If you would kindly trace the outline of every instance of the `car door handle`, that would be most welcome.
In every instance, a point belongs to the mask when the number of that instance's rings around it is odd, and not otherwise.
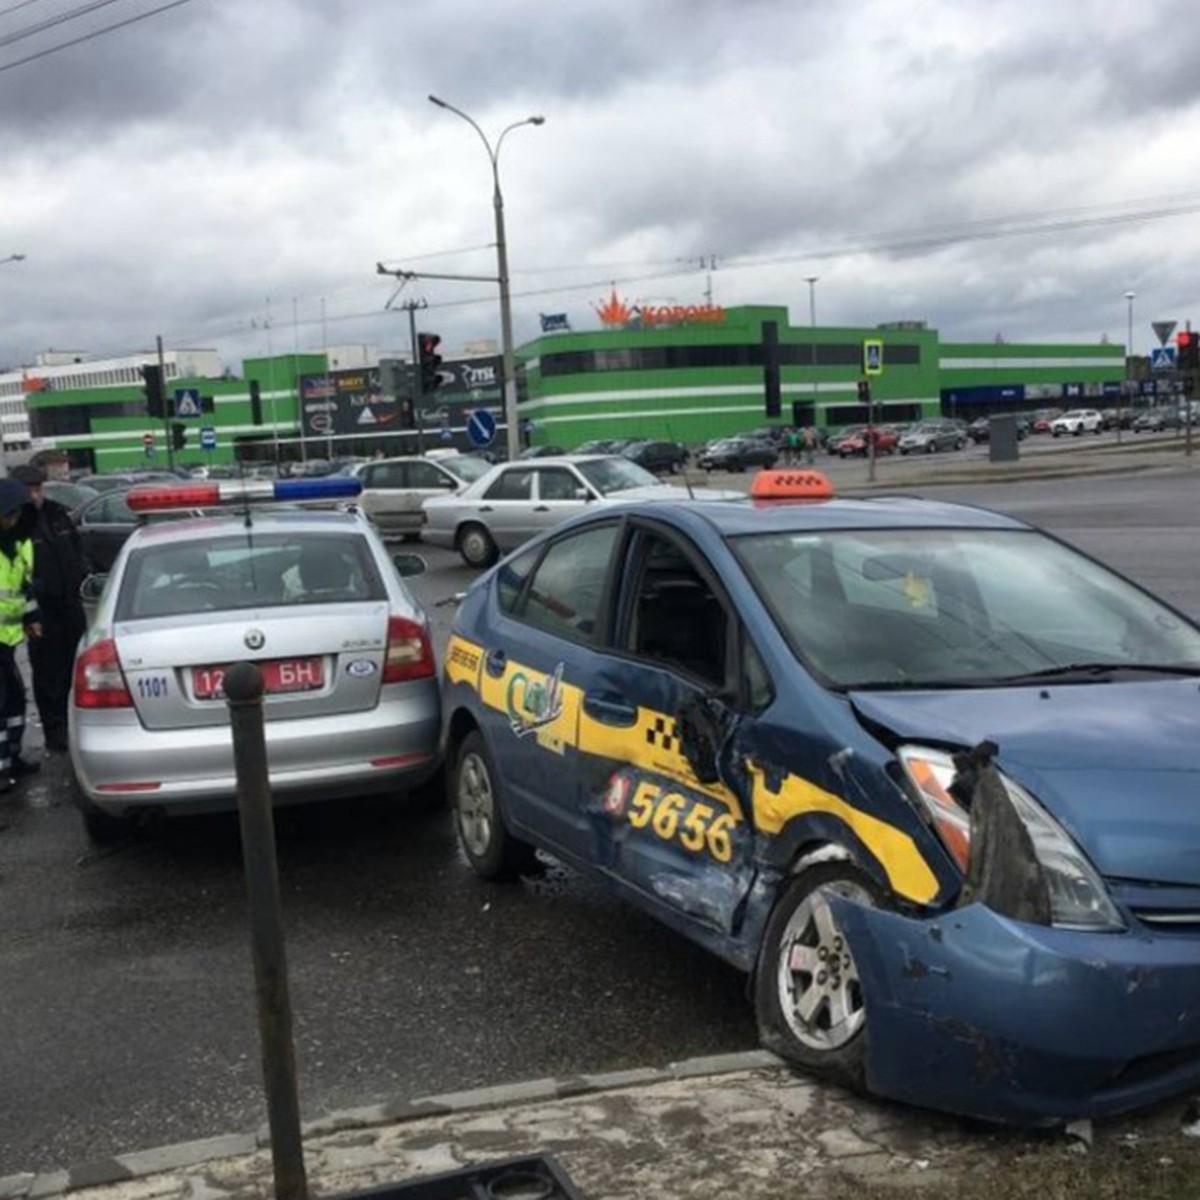
[[[489,652],[485,661],[485,667],[488,673],[493,676],[498,677],[503,675],[507,661],[505,652],[501,649],[496,649]]]
[[[636,723],[638,716],[637,706],[616,693],[589,693],[584,697],[584,708],[588,715],[605,724],[619,726],[630,726]]]
[[[551,510],[547,505],[539,505],[534,507],[533,511],[541,513],[548,512]]]
[[[478,507],[478,512],[483,513],[489,513],[493,511],[492,506],[488,505],[483,505]]]

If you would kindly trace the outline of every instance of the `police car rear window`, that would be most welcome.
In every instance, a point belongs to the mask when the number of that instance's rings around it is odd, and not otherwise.
[[[116,614],[118,621],[254,608],[384,600],[387,592],[365,538],[353,534],[283,533],[253,533],[194,542],[146,546],[132,552],[122,581]]]

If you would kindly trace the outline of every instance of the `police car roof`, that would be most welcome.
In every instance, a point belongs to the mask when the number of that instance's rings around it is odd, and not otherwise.
[[[1027,523],[1003,514],[971,506],[904,496],[881,496],[801,502],[785,501],[710,501],[688,506],[690,510],[699,514],[723,536],[730,537],[762,533],[813,530],[868,528],[968,528],[1025,530],[1031,528]],[[646,512],[662,506],[647,504]]]
[[[247,527],[243,510],[219,512],[207,510],[203,515],[174,520],[151,521],[137,527],[131,537],[136,537],[139,545],[179,542],[201,542],[221,535],[244,533]],[[295,533],[314,532],[362,533],[365,524],[355,513],[336,511],[308,511],[263,505],[251,507],[252,531],[257,534],[273,532]]]

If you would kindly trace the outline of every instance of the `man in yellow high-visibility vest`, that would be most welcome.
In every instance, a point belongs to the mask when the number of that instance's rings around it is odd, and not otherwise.
[[[13,479],[0,479],[0,721],[0,791],[8,791],[18,779],[36,772],[39,765],[20,759],[20,751],[25,723],[26,699],[24,683],[16,663],[16,651],[27,637],[40,637],[40,616],[33,592],[34,549],[32,541],[18,531],[18,523],[29,496],[27,488]]]

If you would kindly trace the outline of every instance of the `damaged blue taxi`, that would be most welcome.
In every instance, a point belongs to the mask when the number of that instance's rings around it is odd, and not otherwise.
[[[607,880],[620,895],[748,973],[762,1043],[804,1069],[893,1099],[1026,1126],[1126,1111],[1200,1084],[1200,628],[1156,597],[1056,539],[1008,515],[912,498],[837,499],[813,472],[762,472],[753,501],[636,505],[589,514],[520,549],[480,579],[462,602],[444,664],[444,725],[450,797],[464,854],[478,874],[500,881],[536,870],[535,848]]]

